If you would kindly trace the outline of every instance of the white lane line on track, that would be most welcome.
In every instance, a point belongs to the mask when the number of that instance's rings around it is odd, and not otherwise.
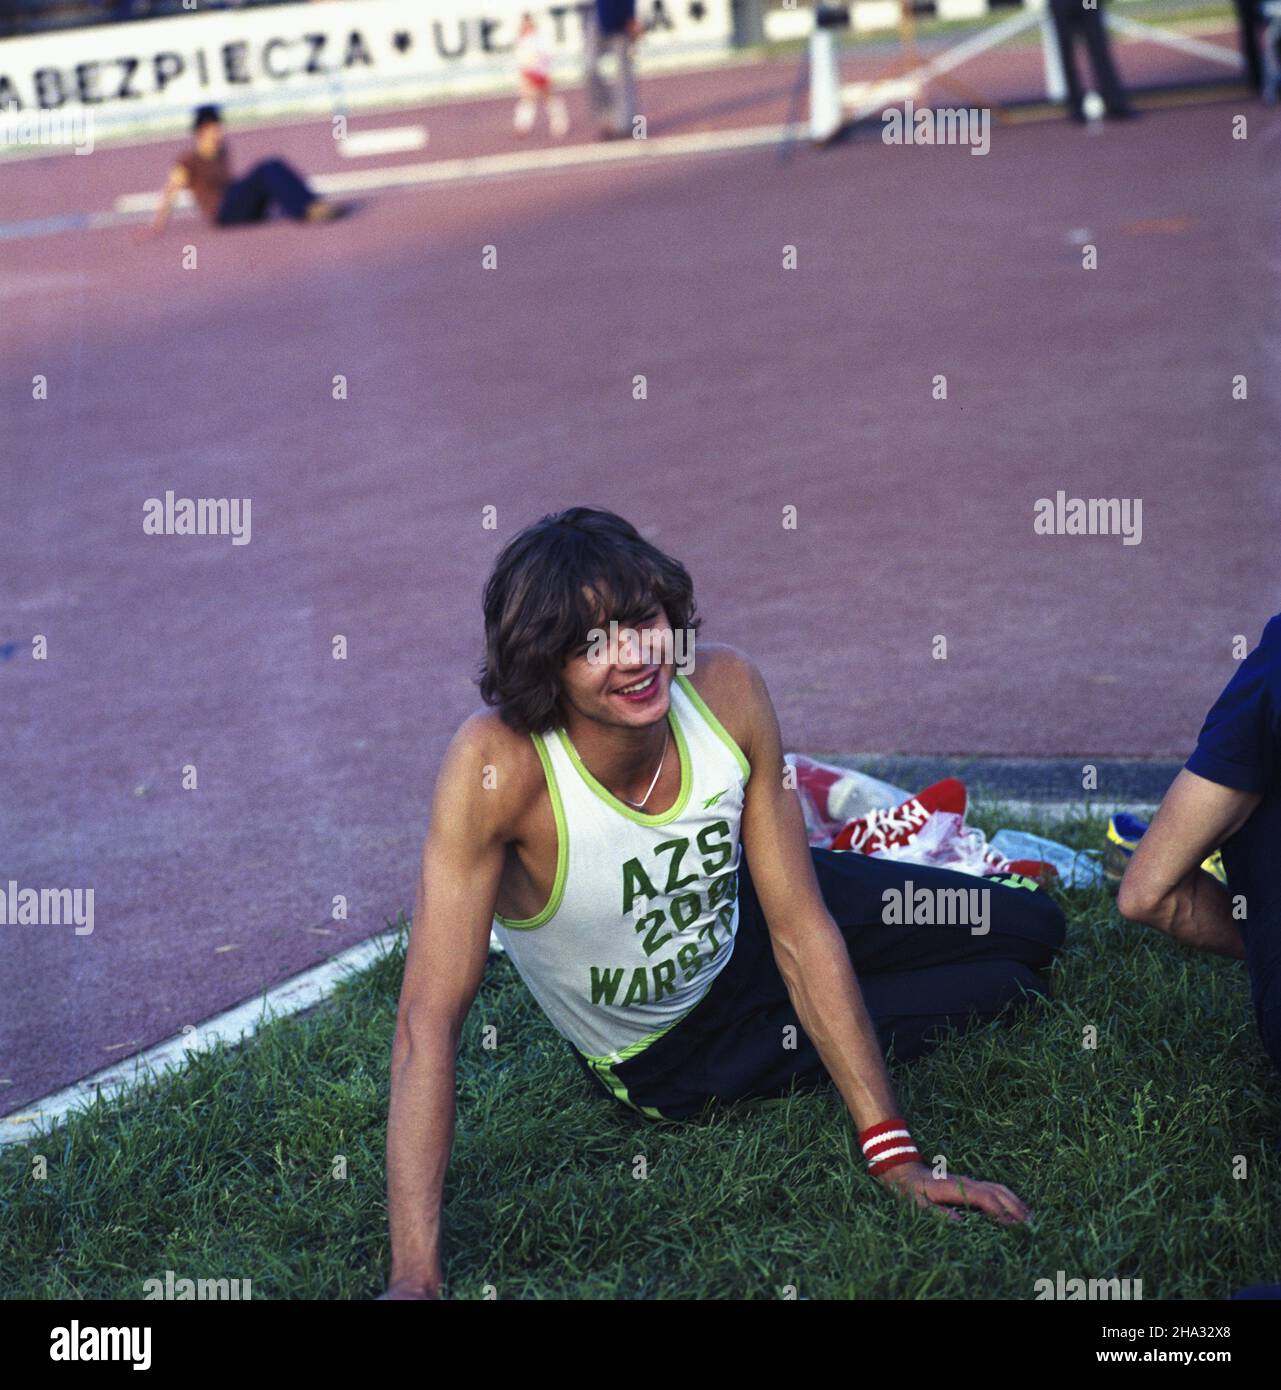
[[[328,196],[532,173],[552,172],[594,166],[737,151],[782,143],[793,127],[778,125],[641,140],[625,140],[432,161],[316,175],[309,180],[313,189]],[[121,216],[152,212],[160,201],[158,191],[122,195],[115,200],[114,211]]]
[[[422,149],[428,142],[428,132],[424,126],[412,125],[353,131],[336,143],[340,156],[347,158],[363,158]]]
[[[154,212],[159,203],[160,194],[153,190],[141,193],[120,195],[113,204],[113,213],[122,218],[126,218]],[[194,208],[194,201],[189,191],[184,190],[176,194],[173,205],[175,210],[187,210]]]
[[[369,938],[325,962],[299,974],[266,992],[211,1018],[155,1046],[125,1058],[61,1090],[23,1106],[20,1111],[0,1119],[0,1147],[30,1140],[51,1123],[61,1123],[69,1114],[84,1109],[100,1095],[105,1101],[122,1095],[148,1079],[183,1070],[193,1056],[220,1041],[232,1044],[250,1039],[264,1024],[309,1009],[329,997],[340,980],[373,964],[392,947],[397,931],[387,930]],[[491,952],[502,953],[503,949],[491,932]]]
[[[190,1057],[220,1040],[232,1043],[253,1035],[268,1020],[289,1016],[323,1001],[345,975],[371,964],[387,950],[395,932],[387,931],[370,938],[327,961],[296,976],[267,992],[220,1014],[153,1047],[126,1058],[74,1084],[23,1107],[20,1112],[0,1118],[0,1146],[31,1139],[50,1121],[61,1122],[70,1113],[88,1106],[98,1095],[110,1100],[149,1078],[184,1068]]]
[[[416,187],[551,172],[565,172],[631,162],[727,153],[781,144],[796,136],[796,127],[780,125],[639,140],[628,139],[592,145],[580,145],[340,172],[312,177],[310,181],[317,192],[332,196],[375,191],[409,191]],[[0,241],[127,225],[148,218],[160,203],[158,190],[120,195],[108,212],[58,214],[20,222],[0,223]],[[194,205],[185,191],[174,200],[178,214],[190,213]]]
[[[91,277],[85,273],[55,271],[5,275],[0,273],[0,303],[25,296],[43,296],[72,291],[80,291],[91,283]]]

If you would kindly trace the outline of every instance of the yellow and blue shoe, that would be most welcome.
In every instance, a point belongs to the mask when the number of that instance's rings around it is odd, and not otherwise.
[[[1220,850],[1217,849],[1201,863],[1201,868],[1217,879],[1219,883],[1226,888],[1227,884],[1226,872],[1223,865]]]
[[[1125,867],[1150,823],[1130,813],[1119,812],[1109,818],[1103,862],[1105,875],[1109,882],[1119,883],[1125,871]],[[1201,867],[1226,887],[1226,873],[1223,867],[1220,850],[1216,850],[1202,862]]]
[[[1124,873],[1127,864],[1149,823],[1130,813],[1120,812],[1111,816],[1108,823],[1103,861],[1105,876],[1109,882],[1119,883]]]

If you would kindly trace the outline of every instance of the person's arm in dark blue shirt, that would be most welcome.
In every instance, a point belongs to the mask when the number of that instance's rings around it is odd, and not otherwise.
[[[1179,772],[1129,861],[1118,895],[1118,909],[1124,918],[1158,928],[1183,944],[1241,960],[1245,955],[1243,940],[1231,913],[1231,898],[1217,880],[1199,867],[1204,859],[1244,825],[1261,800],[1261,795],[1220,785],[1184,768]]]
[[[1207,715],[1194,752],[1176,778],[1130,860],[1118,896],[1118,908],[1125,918],[1154,926],[1187,945],[1236,958],[1244,958],[1243,940],[1232,915],[1230,895],[1200,866],[1205,857],[1239,831],[1277,780],[1281,741],[1281,617],[1274,617],[1267,625],[1259,644],[1241,665]]]

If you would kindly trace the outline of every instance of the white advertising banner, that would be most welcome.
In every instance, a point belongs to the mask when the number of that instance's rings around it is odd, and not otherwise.
[[[512,49],[521,14],[532,12],[557,73],[570,79],[580,72],[585,18],[595,9],[590,0],[548,4],[530,0],[327,0],[320,2],[213,11],[0,40],[0,111],[84,111],[105,127],[143,117],[174,115],[208,102],[258,110],[337,104],[364,105],[496,86],[514,74]],[[730,0],[637,0],[637,16],[647,29],[638,46],[638,61],[655,66],[726,51],[733,40]]]

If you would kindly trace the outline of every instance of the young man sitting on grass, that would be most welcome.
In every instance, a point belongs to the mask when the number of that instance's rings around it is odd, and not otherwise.
[[[886,903],[909,883],[945,899],[976,880],[943,870],[809,848],[798,798],[786,777],[778,722],[763,680],[751,661],[730,647],[700,645],[688,676],[654,653],[686,652],[697,623],[690,575],[613,513],[577,507],[531,526],[506,545],[484,595],[486,654],[480,685],[490,710],[468,718],[450,744],[436,787],[393,1047],[387,1153],[392,1263],[387,1299],[439,1297],[442,1193],[455,1119],[455,1057],[463,1023],[483,977],[492,926],[529,989],[587,1074],[621,1103],[650,1118],[683,1119],[712,1102],[773,1096],[834,1081],[857,1127],[870,1175],[922,1206],[977,1208],[1006,1224],[1029,1215],[1021,1199],[1001,1184],[933,1174],[922,1162],[894,1097],[883,1054],[906,1060],[924,1053],[946,1028],[988,1021],[1041,988],[1038,977],[1063,942],[1064,914],[1043,891],[983,881],[990,902],[982,930],[956,925],[903,926]],[[614,620],[626,639],[603,653],[598,637]]]
[[[1124,917],[1154,926],[1186,945],[1246,961],[1256,1019],[1263,1045],[1274,1067],[1281,1071],[1281,817],[1281,617],[1269,620],[1259,644],[1241,665],[1207,715],[1193,753],[1175,779],[1129,861],[1119,890],[1118,907]],[[1220,846],[1227,888],[1199,867],[1208,854]]]

